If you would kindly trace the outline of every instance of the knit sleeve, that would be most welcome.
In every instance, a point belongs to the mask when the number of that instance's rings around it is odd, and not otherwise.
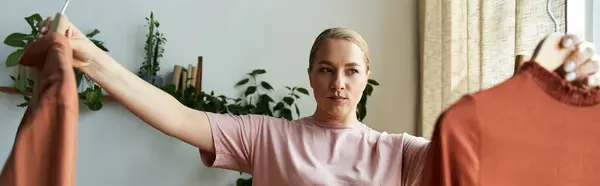
[[[478,124],[478,118],[475,101],[471,96],[468,95],[463,97],[441,114],[437,121],[429,148],[422,178],[422,185],[427,186],[467,186],[478,185],[479,180],[479,156],[480,128]]]

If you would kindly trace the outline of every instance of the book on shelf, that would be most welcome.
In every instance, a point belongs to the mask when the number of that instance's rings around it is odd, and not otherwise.
[[[198,67],[191,64],[188,64],[186,69],[183,65],[174,65],[173,75],[171,83],[175,85],[176,90],[180,90],[180,89],[192,86],[198,90],[200,90],[201,86],[202,66],[202,57],[199,57]]]

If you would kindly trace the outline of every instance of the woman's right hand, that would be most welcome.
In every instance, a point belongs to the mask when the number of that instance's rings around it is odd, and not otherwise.
[[[98,62],[100,57],[103,55],[106,55],[105,52],[98,47],[84,34],[73,24],[70,21],[68,24],[69,26],[65,34],[68,39],[73,50],[74,60],[74,66],[78,68],[82,68],[88,65],[93,62]],[[54,17],[48,17],[38,25],[40,32],[41,36],[46,35],[51,28],[50,27]]]

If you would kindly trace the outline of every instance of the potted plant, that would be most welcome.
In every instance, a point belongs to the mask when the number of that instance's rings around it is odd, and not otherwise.
[[[4,40],[4,44],[15,47],[15,50],[8,55],[5,62],[5,68],[18,67],[19,70],[16,76],[9,76],[13,81],[13,86],[21,92],[25,94],[24,98],[25,102],[18,105],[20,107],[27,106],[27,102],[29,98],[27,94],[31,93],[35,82],[35,74],[33,70],[30,70],[23,66],[19,65],[19,59],[26,47],[34,40],[38,38],[39,32],[37,26],[42,20],[42,15],[35,13],[25,18],[25,19],[31,29],[30,33],[23,33],[17,32],[9,34]],[[73,68],[76,76],[76,83],[78,87],[82,86],[82,80],[86,80],[87,84],[83,87],[83,91],[79,93],[80,97],[91,110],[99,110],[102,106],[102,90],[95,82],[88,78],[81,72],[77,69]],[[101,32],[95,28],[94,30],[86,35],[96,46],[107,52],[108,51],[103,42],[92,38]]]
[[[163,86],[163,77],[157,74],[160,69],[160,65],[159,60],[163,56],[164,50],[164,44],[166,43],[166,39],[162,33],[159,30],[160,23],[155,19],[152,10],[150,16],[150,18],[146,17],[148,29],[148,32],[146,36],[146,40],[144,49],[145,51],[145,56],[141,66],[138,73],[139,77],[152,84],[158,86]]]

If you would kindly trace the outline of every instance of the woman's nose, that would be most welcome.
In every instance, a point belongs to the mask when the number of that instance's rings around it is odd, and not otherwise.
[[[332,83],[331,88],[334,90],[344,90],[346,88],[345,85],[345,81],[343,75],[338,75],[340,74],[336,75]]]

